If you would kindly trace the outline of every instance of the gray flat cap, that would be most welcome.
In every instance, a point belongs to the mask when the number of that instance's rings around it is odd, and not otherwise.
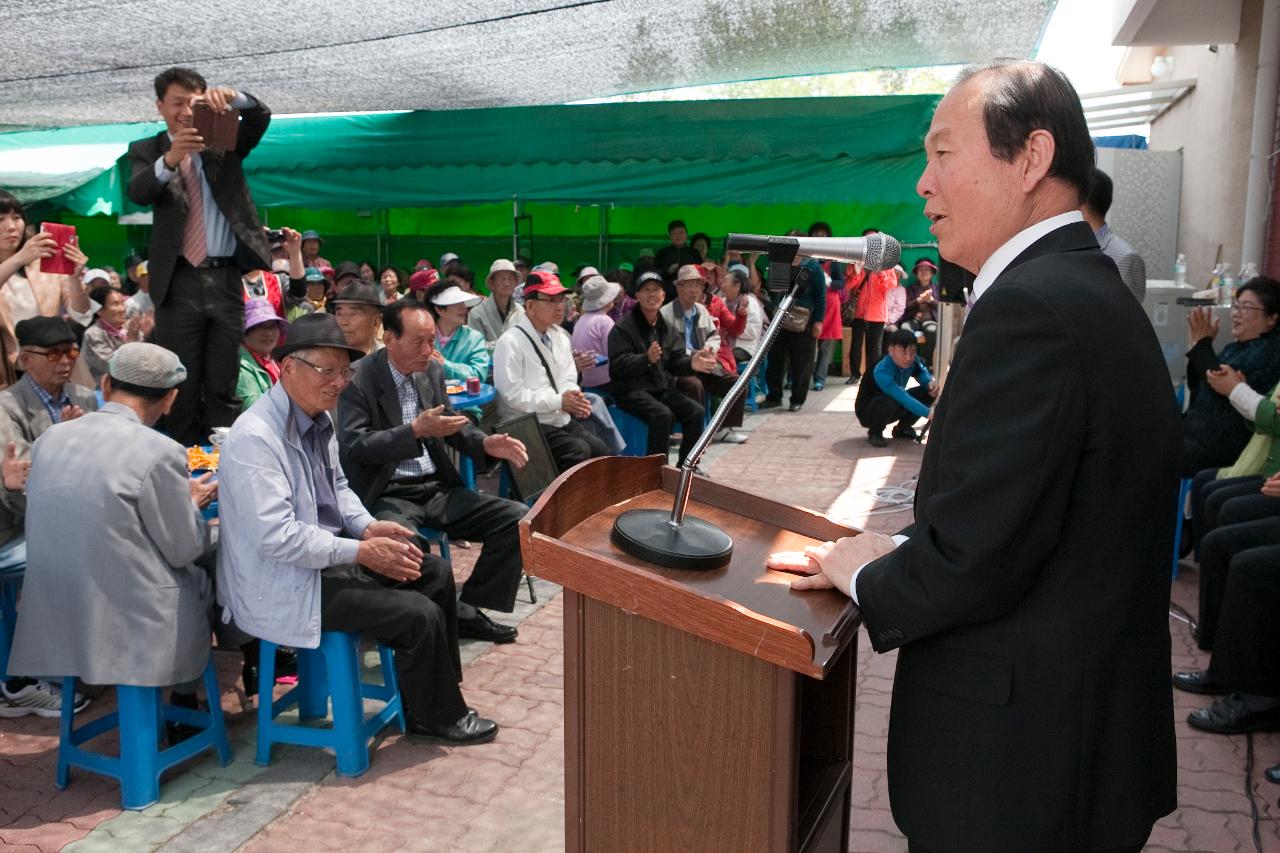
[[[113,379],[142,387],[156,389],[169,389],[175,387],[185,380],[188,372],[175,353],[157,345],[140,342],[132,342],[122,345],[112,356],[108,365],[108,372]]]

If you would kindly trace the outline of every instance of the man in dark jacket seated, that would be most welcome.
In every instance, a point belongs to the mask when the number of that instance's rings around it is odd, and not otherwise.
[[[897,422],[892,433],[892,437],[915,439],[917,435],[913,425],[920,417],[927,417],[938,387],[930,372],[917,355],[917,345],[914,333],[899,328],[886,336],[888,352],[875,367],[873,373],[874,381],[861,383],[855,405],[855,414],[862,425],[868,428],[868,441],[872,446],[883,447],[888,445],[882,431],[891,422]],[[919,384],[908,391],[906,387],[908,380],[914,377]]]
[[[486,435],[449,407],[441,365],[432,359],[435,339],[434,319],[423,304],[414,300],[399,300],[383,309],[384,349],[357,361],[353,378],[342,393],[337,412],[340,461],[354,491],[377,519],[396,521],[413,530],[426,524],[456,538],[483,542],[482,551],[458,598],[458,636],[502,643],[515,641],[517,629],[492,621],[479,607],[511,612],[523,570],[517,527],[527,508],[522,504],[466,488],[446,451],[446,444],[484,465],[487,457],[504,459],[519,468],[528,460],[523,443],[505,434]]]
[[[634,295],[638,304],[613,327],[608,338],[611,383],[608,388],[621,409],[644,421],[648,428],[648,453],[666,455],[673,422],[681,423],[683,434],[677,462],[682,464],[703,430],[704,407],[677,389],[675,377],[714,370],[716,358],[699,349],[688,355],[681,335],[670,328],[660,314],[665,295],[664,282],[658,273],[648,272],[641,275]]]

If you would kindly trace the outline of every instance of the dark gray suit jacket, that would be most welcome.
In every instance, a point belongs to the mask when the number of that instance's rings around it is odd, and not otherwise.
[[[156,305],[163,305],[180,253],[187,214],[187,199],[180,176],[162,184],[155,176],[155,164],[172,146],[166,130],[157,135],[131,143],[126,156],[130,170],[127,194],[135,204],[153,207],[154,219],[149,258],[150,294]],[[242,111],[236,151],[232,152],[205,151],[200,154],[205,177],[219,209],[231,224],[236,236],[235,261],[241,270],[270,269],[270,250],[245,179],[243,161],[260,141],[269,126],[271,113],[267,106],[255,98],[256,106]]]
[[[419,441],[413,434],[411,426],[403,421],[399,400],[390,369],[386,350],[382,349],[355,362],[356,374],[343,392],[337,411],[337,430],[341,464],[350,485],[368,508],[379,498],[401,462],[421,455],[424,444],[436,468],[434,479],[448,486],[462,486],[462,480],[447,451],[446,444],[484,465],[489,461],[482,446],[486,435],[470,423],[452,436]],[[424,410],[443,404],[447,415],[457,415],[450,407],[441,367],[433,360],[426,369],[412,375]]]

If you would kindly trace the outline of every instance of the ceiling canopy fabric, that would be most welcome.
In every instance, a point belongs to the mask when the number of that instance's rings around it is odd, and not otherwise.
[[[809,74],[959,63],[1033,53],[1057,0],[686,0],[486,0],[482,4],[437,0],[318,0],[285,3],[260,0],[224,0],[215,5],[182,7],[162,0],[74,3],[63,0],[6,0],[0,7],[0,130],[144,121],[155,117],[151,80],[172,64],[195,67],[214,85],[226,84],[258,95],[280,113],[478,108],[552,104],[656,89]]]

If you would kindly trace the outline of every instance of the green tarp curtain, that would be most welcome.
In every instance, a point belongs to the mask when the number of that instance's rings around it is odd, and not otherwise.
[[[929,240],[915,184],[924,163],[921,142],[939,97],[933,95],[602,104],[276,118],[245,166],[255,199],[272,224],[316,228],[339,241],[325,245],[327,257],[378,257],[404,264],[459,246],[459,237],[487,245],[473,260],[509,253],[513,199],[532,215],[538,255],[564,237],[569,260],[597,263],[594,236],[601,220],[597,205],[608,207],[608,235],[617,260],[642,247],[660,247],[668,218],[681,216],[718,239],[729,230],[778,232],[824,218],[840,234],[855,234],[873,224],[908,242]],[[125,199],[123,154],[129,141],[158,132],[158,122],[0,134],[0,186],[42,206],[78,216],[117,215],[137,210]],[[449,246],[405,235],[453,236]],[[390,238],[375,245],[379,232]]]

